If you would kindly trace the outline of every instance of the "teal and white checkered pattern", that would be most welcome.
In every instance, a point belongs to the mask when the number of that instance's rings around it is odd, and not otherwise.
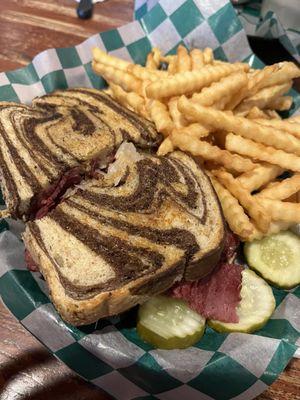
[[[294,354],[300,341],[300,289],[288,292],[274,289],[278,308],[269,323],[255,335],[237,334],[219,334],[208,328],[201,341],[189,349],[172,351],[156,350],[142,341],[136,333],[134,310],[115,318],[101,320],[92,325],[76,328],[64,323],[50,302],[46,285],[38,273],[31,273],[25,267],[23,255],[24,248],[20,238],[22,224],[8,219],[0,221],[0,294],[7,307],[27,329],[49,348],[52,353],[80,375],[106,391],[116,399],[155,399],[170,400],[179,399],[200,400],[251,399],[263,392],[277,377]],[[58,88],[81,86],[101,88],[105,84],[101,78],[93,74],[91,67],[91,47],[98,46],[121,57],[143,63],[146,55],[152,46],[158,46],[170,54],[180,42],[190,46],[211,46],[218,58],[234,60],[248,60],[251,65],[259,68],[262,64],[251,52],[241,25],[230,3],[224,0],[172,0],[139,2],[140,16],[144,13],[142,18],[117,29],[95,35],[74,48],[48,50],[38,55],[28,67],[19,70],[0,74],[0,100],[28,102],[34,97]],[[295,95],[295,110],[298,106],[300,96]]]
[[[277,38],[290,54],[300,63],[300,21],[298,31],[287,26],[283,26],[276,14],[273,11],[269,10],[263,14],[261,12],[261,8],[262,0],[253,0],[244,6],[238,6],[237,9],[239,17],[247,34],[248,35],[262,37],[268,39]]]

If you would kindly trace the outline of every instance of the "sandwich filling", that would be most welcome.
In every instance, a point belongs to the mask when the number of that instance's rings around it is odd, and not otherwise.
[[[217,320],[229,323],[235,323],[240,322],[237,313],[237,307],[241,299],[242,272],[244,268],[240,265],[233,263],[235,256],[235,251],[239,244],[237,238],[229,231],[226,236],[225,246],[220,261],[212,272],[207,276],[200,280],[193,282],[189,282],[183,281],[173,287],[169,293],[173,297],[186,300],[192,309],[196,311],[205,318]]]

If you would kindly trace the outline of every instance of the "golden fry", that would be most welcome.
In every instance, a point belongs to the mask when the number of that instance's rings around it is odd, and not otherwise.
[[[263,82],[267,80],[278,68],[277,64],[267,66],[260,70],[256,70],[253,72],[249,72],[248,74],[249,82],[248,86],[248,90],[245,94],[245,98],[250,97],[254,95],[261,89],[266,86],[263,86]],[[266,85],[269,86],[271,85]]]
[[[265,198],[279,200],[283,200],[288,198],[300,190],[300,174],[295,174],[294,176],[285,179],[281,181],[276,182],[268,186],[255,196],[255,197],[259,198],[263,197]]]
[[[128,72],[132,74],[138,78],[142,80],[148,80],[152,82],[156,81],[167,75],[166,71],[155,70],[151,70],[141,66],[132,64],[128,66],[127,71]]]
[[[291,170],[296,172],[300,172],[300,157],[293,154],[287,153],[281,150],[277,150],[272,147],[261,144],[234,134],[228,134],[226,138],[226,142],[225,146],[227,150],[237,153],[244,156],[250,157],[255,160],[259,160],[267,162],[271,164],[277,165],[286,170]]]
[[[173,97],[168,103],[168,107],[169,109],[170,115],[176,128],[180,128],[185,126],[188,125],[188,121],[184,118],[184,116],[178,109],[177,105],[178,99],[177,97]]]
[[[255,120],[259,119],[268,120],[270,119],[270,117],[267,113],[262,110],[260,110],[257,106],[253,106],[246,114],[246,118],[251,119],[255,119]]]
[[[169,56],[172,57],[169,62],[168,64],[168,68],[167,71],[169,75],[175,75],[177,72],[177,55],[175,56]]]
[[[213,52],[211,48],[205,48],[203,52],[204,64],[212,64],[213,60],[214,62]]]
[[[174,147],[171,139],[169,138],[171,137],[166,137],[160,145],[158,150],[157,153],[158,156],[164,156],[169,153],[173,151],[174,149]]]
[[[228,113],[211,108],[201,106],[190,101],[183,95],[178,101],[178,108],[183,113],[192,121],[201,123],[206,126],[210,126],[216,129],[221,129],[229,132],[233,132],[246,138],[251,139],[264,144],[273,146],[278,149],[284,150],[288,152],[300,155],[300,140],[289,134],[269,127],[260,125],[253,121],[242,117],[232,116]]]
[[[215,178],[211,177],[212,183],[215,189],[221,204],[225,218],[228,223],[231,230],[235,233],[243,240],[247,240],[247,238],[254,235],[256,231],[255,227],[251,222],[236,198],[223,186]]]
[[[270,120],[264,119],[256,119],[255,122],[265,126],[269,126],[275,128],[275,129],[287,132],[296,137],[300,139],[300,121],[299,123],[295,122],[291,122],[291,118],[283,120],[279,120],[269,119]]]
[[[292,62],[282,62],[266,67],[257,73],[254,79],[254,83],[252,89],[250,86],[249,94],[250,96],[254,94],[259,90],[263,88],[277,85],[291,81],[291,80],[300,76],[300,69]]]
[[[199,49],[194,49],[190,52],[191,62],[192,71],[196,71],[201,69],[205,64],[204,63],[204,57],[202,51]]]
[[[209,135],[209,130],[205,127],[198,123],[195,123],[176,130],[181,134],[186,134],[188,138],[189,136],[194,138],[199,139],[206,137]]]
[[[160,65],[161,57],[161,53],[160,49],[156,48],[151,49],[153,50],[147,55],[146,66],[146,68],[148,68],[152,70],[158,70],[158,69]]]
[[[213,82],[220,80],[221,78],[230,74],[236,71],[244,70],[249,67],[242,63],[216,66],[208,66],[204,67],[199,71],[190,71],[179,73],[173,76],[170,76],[165,79],[153,82],[146,88],[146,93],[148,97],[157,99],[165,97],[169,97],[191,92],[202,89],[205,86],[207,86]]]
[[[231,174],[225,171],[217,170],[211,172],[217,177],[217,178],[231,193],[247,211],[248,215],[253,218],[257,227],[263,232],[267,232],[268,231],[271,220],[269,216],[264,209],[247,190],[242,187],[234,178]]]
[[[211,86],[203,88],[200,93],[196,93],[191,97],[192,102],[199,104],[203,106],[210,106],[215,105],[215,103],[222,100],[229,93],[232,95],[239,91],[243,86],[246,86],[247,82],[247,75],[243,72],[237,72],[223,78],[218,82],[211,83]]]
[[[266,199],[268,198],[260,198],[260,202],[267,211],[273,220],[277,221],[281,221],[293,223],[293,224],[300,223],[300,203],[293,203],[285,202],[278,200]]]
[[[151,119],[154,123],[158,132],[162,132],[165,137],[169,135],[174,127],[174,125],[169,115],[168,110],[166,105],[157,100],[151,100],[148,105],[148,109]]]
[[[237,95],[235,94],[232,95],[230,94],[223,97],[223,98],[218,101],[216,101],[213,105],[214,108],[221,110],[225,110],[225,107],[227,107],[227,104]],[[241,90],[243,90],[242,88]]]
[[[292,86],[292,82],[283,83],[283,84],[265,88],[260,90],[254,95],[244,100],[236,109],[237,112],[241,111],[248,110],[255,106],[261,109],[266,108],[276,108],[270,105],[280,96],[288,92]]]
[[[244,99],[248,92],[248,86],[241,88],[241,90],[233,95],[234,96],[228,96],[224,104],[223,109],[226,110],[234,110],[241,102]]]
[[[158,68],[158,67],[155,62],[154,59],[153,53],[151,51],[147,56],[145,67],[148,69],[153,70],[157,70]]]
[[[270,102],[267,107],[271,109],[282,111],[289,110],[291,107],[293,103],[293,98],[290,96],[282,96]]]
[[[122,70],[117,69],[108,65],[101,64],[92,62],[92,67],[95,73],[101,76],[106,80],[122,87],[125,91],[130,92],[134,92],[141,93],[142,84],[141,80],[138,79],[131,74]]]
[[[134,92],[129,92],[129,93],[125,91],[119,86],[114,84],[110,84],[110,87],[112,91],[113,95],[113,96],[117,101],[123,105],[128,106],[138,113],[140,113],[144,106],[145,106],[145,102],[142,96],[141,96]]]
[[[92,52],[93,56],[93,60],[94,62],[99,64],[103,64],[122,70],[126,71],[128,67],[131,63],[122,59],[112,56],[107,53],[99,48],[93,48]]]
[[[269,164],[260,165],[250,171],[246,172],[242,174],[238,177],[236,179],[244,188],[250,192],[254,191],[260,188],[271,181],[275,179],[275,178],[283,173],[283,169],[278,166]]]
[[[276,119],[280,120],[282,119],[280,115],[274,110],[264,110],[264,111],[268,116],[271,119]]]
[[[192,70],[191,69],[191,60],[189,54],[187,50],[184,46],[180,45],[179,44],[177,51],[177,71],[178,73],[188,71]]]
[[[189,152],[195,156],[200,156],[204,159],[213,161],[220,165],[223,165],[226,169],[233,170],[237,172],[243,172],[248,171],[252,169],[256,166],[251,160],[243,158],[237,155],[234,155],[227,151],[212,145],[207,142],[198,140],[198,139],[180,133],[175,130],[172,132],[171,139],[173,143],[174,147],[179,148],[180,150]]]

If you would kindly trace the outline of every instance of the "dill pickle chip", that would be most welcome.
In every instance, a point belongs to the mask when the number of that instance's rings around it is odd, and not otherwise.
[[[249,267],[255,271],[271,284],[280,288],[289,289],[294,287],[300,284],[300,237],[289,231],[285,231],[264,238],[260,240],[256,240],[245,244],[244,251]]]
[[[161,295],[152,298],[139,307],[138,318],[137,331],[142,339],[157,348],[166,349],[181,349],[189,347],[196,343],[204,335],[205,325],[205,320],[202,316],[190,309],[185,301],[166,296]]]

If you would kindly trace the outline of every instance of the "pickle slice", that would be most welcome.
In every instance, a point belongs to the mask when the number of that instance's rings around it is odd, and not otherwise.
[[[157,348],[166,349],[181,349],[189,347],[196,343],[204,335],[205,325],[205,320],[202,316],[190,309],[186,302],[182,300],[160,295],[152,298],[139,307],[138,318],[137,331],[142,339]]]
[[[237,310],[239,321],[238,323],[226,323],[215,320],[209,320],[208,325],[218,332],[234,332],[251,333],[263,327],[271,316],[275,308],[275,299],[271,287],[261,278],[252,271],[246,268],[242,273],[242,279],[241,300]]]
[[[294,287],[300,284],[300,237],[289,231],[285,231],[245,244],[244,251],[249,267],[259,273],[262,277],[273,285],[280,288],[289,289]]]

